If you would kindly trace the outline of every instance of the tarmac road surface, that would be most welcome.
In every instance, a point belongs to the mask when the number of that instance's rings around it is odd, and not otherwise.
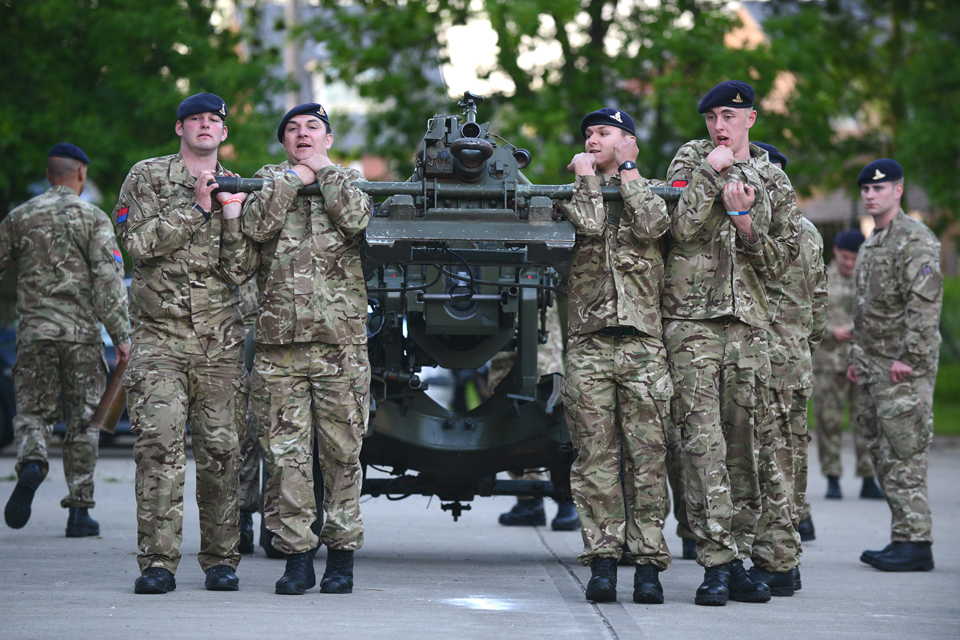
[[[632,568],[619,568],[619,603],[593,605],[583,598],[590,571],[575,562],[582,543],[577,532],[557,532],[544,528],[508,528],[497,525],[497,515],[513,506],[510,497],[476,499],[456,523],[437,501],[416,497],[400,501],[367,498],[362,506],[366,540],[356,557],[354,594],[324,595],[316,588],[299,597],[275,595],[274,584],[284,571],[284,561],[267,559],[259,547],[255,556],[245,556],[239,567],[240,592],[206,592],[196,556],[199,540],[192,458],[189,462],[182,562],[177,573],[177,591],[164,595],[134,595],[133,583],[137,575],[133,455],[121,444],[103,450],[96,474],[96,508],[90,513],[101,522],[101,537],[71,540],[64,537],[67,512],[58,505],[66,491],[58,449],[52,452],[51,473],[36,494],[31,521],[20,531],[0,525],[0,639],[108,640],[132,638],[263,640],[278,638],[460,640],[566,638],[605,639],[678,638],[802,640],[808,638],[939,639],[960,637],[960,440],[936,440],[930,461],[930,495],[934,516],[936,570],[930,573],[882,573],[857,561],[862,550],[882,548],[889,540],[889,510],[884,501],[858,500],[859,480],[853,477],[852,445],[847,442],[843,501],[824,500],[826,481],[812,467],[809,491],[818,539],[806,544],[802,567],[803,589],[794,596],[760,604],[731,603],[721,608],[694,606],[692,597],[704,574],[696,562],[677,559],[661,577],[667,601],[663,606],[632,603]],[[0,500],[5,504],[14,486],[15,449],[11,445],[0,454]],[[679,555],[680,544],[672,516],[667,522],[668,544]],[[316,560],[318,579],[324,568],[325,553],[321,550]],[[548,520],[556,506],[547,502]]]

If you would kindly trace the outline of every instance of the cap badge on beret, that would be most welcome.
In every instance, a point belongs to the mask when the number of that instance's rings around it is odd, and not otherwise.
[[[226,117],[226,111],[225,104],[226,103],[222,102],[221,107],[218,112],[222,117]]]
[[[743,100],[738,92],[735,97],[735,98],[732,99],[732,102],[737,103],[739,104],[743,102]]]
[[[620,112],[616,111],[613,115],[609,116],[613,119],[622,124],[623,123]]]
[[[321,105],[320,107],[317,111],[317,115],[320,117],[327,117],[327,115],[323,107]]]
[[[875,173],[873,177],[871,179],[875,181],[880,180],[881,180],[886,177],[886,174],[882,173],[879,169],[875,169]]]

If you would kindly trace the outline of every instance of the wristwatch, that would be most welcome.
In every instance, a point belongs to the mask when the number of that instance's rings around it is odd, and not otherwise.
[[[623,163],[618,167],[618,173],[621,172],[637,168],[637,165],[632,161],[627,161]]]

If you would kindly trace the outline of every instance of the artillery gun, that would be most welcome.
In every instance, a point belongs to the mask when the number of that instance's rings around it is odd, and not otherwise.
[[[413,176],[406,182],[354,183],[375,199],[387,198],[375,206],[362,248],[368,298],[368,339],[372,374],[370,427],[362,445],[361,464],[387,471],[389,478],[364,478],[363,494],[397,499],[414,495],[436,496],[456,520],[475,497],[496,495],[543,496],[569,500],[569,468],[574,456],[560,400],[561,375],[537,376],[537,345],[546,341],[546,310],[552,305],[575,240],[574,226],[559,213],[558,202],[572,197],[572,186],[532,185],[520,172],[531,160],[530,153],[503,141],[475,118],[483,97],[467,91],[458,103],[462,115],[436,115],[428,121]],[[488,398],[469,411],[457,411],[434,402],[420,373],[429,366],[456,370],[480,368],[501,350],[516,353],[513,369]],[[548,467],[554,481],[497,480],[499,471],[519,471]],[[260,180],[217,177],[222,191],[255,191],[263,185]],[[655,188],[660,197],[676,199],[681,189]],[[604,199],[621,199],[619,188],[602,189]],[[301,196],[319,192],[316,184],[300,189]]]

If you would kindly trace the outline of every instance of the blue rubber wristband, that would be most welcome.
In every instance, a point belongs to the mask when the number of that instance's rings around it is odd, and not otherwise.
[[[727,211],[727,214],[731,216],[737,216],[746,215],[750,213],[749,209],[746,211]]]

